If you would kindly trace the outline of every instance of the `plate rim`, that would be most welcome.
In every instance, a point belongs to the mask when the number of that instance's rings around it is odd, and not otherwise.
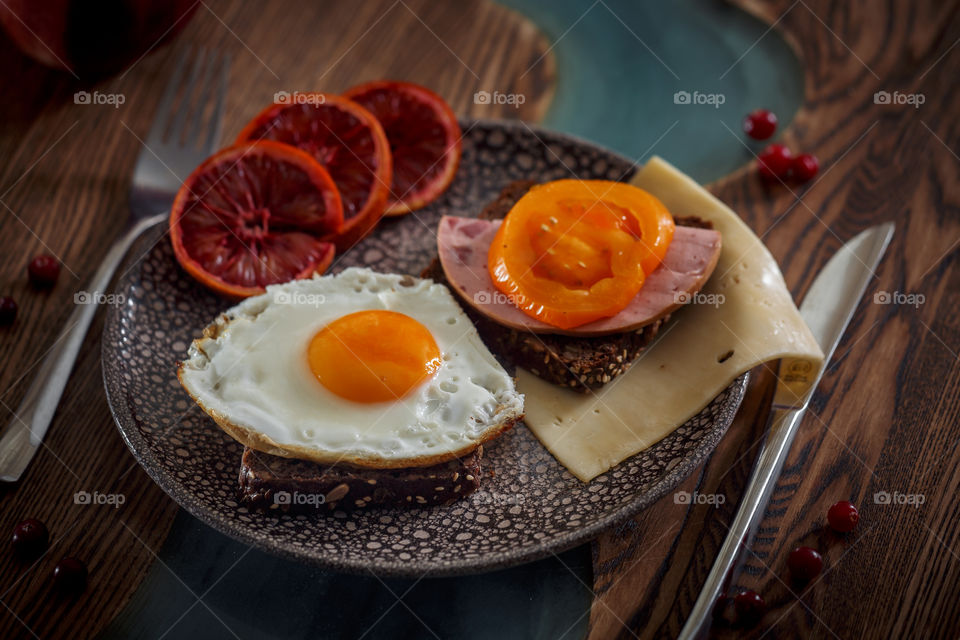
[[[677,486],[713,452],[730,427],[743,401],[750,373],[744,372],[722,391],[732,394],[730,417],[700,440],[694,450],[660,478],[636,493],[630,502],[585,526],[505,552],[440,563],[431,563],[429,559],[419,558],[413,561],[361,561],[334,556],[295,552],[279,541],[258,538],[236,521],[221,519],[163,469],[145,439],[136,427],[129,430],[123,421],[129,420],[130,403],[113,393],[107,374],[109,343],[101,338],[101,374],[108,406],[117,430],[138,464],[159,487],[182,508],[203,523],[235,540],[290,560],[305,562],[329,570],[392,577],[412,578],[469,575],[498,570],[539,560],[593,540],[605,530],[630,518],[660,499]],[[530,124],[523,121],[482,118],[459,118],[460,125],[467,124],[467,129],[484,125],[509,131],[525,129],[539,138],[543,135],[591,148],[608,157],[613,157],[632,166],[621,178],[629,176],[641,164],[617,152],[579,137]],[[133,261],[125,260],[126,274],[114,285],[114,290],[127,289],[139,274],[135,266],[145,260],[153,248],[141,254]],[[111,307],[107,311],[102,337],[115,332],[122,315],[121,307]],[[110,371],[124,368],[122,359],[109,358]],[[163,235],[161,224],[140,238]],[[658,446],[673,435],[675,430],[652,446]]]

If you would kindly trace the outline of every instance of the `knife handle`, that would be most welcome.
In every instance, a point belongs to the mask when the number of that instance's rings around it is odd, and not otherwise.
[[[697,600],[678,638],[688,640],[705,637],[712,623],[714,610],[718,599],[728,588],[742,548],[748,548],[774,488],[806,408],[805,405],[799,409],[786,409],[774,408],[768,420],[768,433],[732,524]]]
[[[76,307],[68,319],[64,330],[45,356],[39,369],[0,441],[0,482],[14,482],[18,480],[40,445],[52,420],[84,339],[98,307],[97,300],[74,300]],[[167,217],[164,213],[141,221],[130,228],[108,251],[89,286],[88,295],[97,296],[104,294],[109,285],[113,275],[128,250],[139,236],[151,226],[160,222]]]

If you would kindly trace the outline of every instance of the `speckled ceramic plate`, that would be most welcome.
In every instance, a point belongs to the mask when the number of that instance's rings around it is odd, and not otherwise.
[[[223,433],[188,397],[176,380],[175,363],[184,356],[190,342],[229,303],[208,292],[178,268],[169,245],[157,229],[153,248],[129,270],[118,286],[127,303],[110,308],[103,337],[103,370],[108,400],[123,438],[150,476],[187,511],[226,534],[276,553],[338,570],[371,571],[385,575],[449,575],[495,569],[543,557],[591,539],[602,530],[651,504],[677,485],[713,450],[732,420],[745,392],[746,375],[737,380],[695,417],[659,443],[585,485],[563,469],[522,424],[486,447],[484,483],[481,491],[452,506],[423,509],[391,509],[292,515],[247,510],[236,502],[241,446]],[[462,123],[465,134],[461,167],[451,187],[436,203],[412,215],[384,221],[372,236],[337,262],[334,270],[365,265],[386,272],[418,274],[436,252],[434,230],[442,214],[474,214],[509,181],[525,178],[543,181],[575,175],[582,178],[625,179],[633,172],[630,160],[580,140],[514,123],[471,121]]]

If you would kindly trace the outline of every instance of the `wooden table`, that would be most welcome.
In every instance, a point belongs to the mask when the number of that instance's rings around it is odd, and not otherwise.
[[[737,586],[762,592],[771,609],[752,633],[807,637],[954,636],[960,627],[960,530],[954,496],[960,479],[960,390],[957,247],[960,242],[960,127],[956,118],[960,25],[956,2],[831,3],[826,0],[742,2],[743,6],[776,28],[762,38],[787,38],[805,64],[805,101],[785,135],[788,144],[818,154],[823,165],[817,182],[792,189],[764,187],[747,167],[710,186],[765,239],[798,298],[841,243],[877,221],[896,220],[896,238],[809,411]],[[54,341],[80,290],[123,223],[129,174],[179,43],[201,42],[234,52],[235,59],[224,132],[229,136],[278,90],[321,87],[333,91],[376,77],[406,78],[436,88],[459,114],[542,120],[563,70],[555,63],[552,41],[521,15],[489,2],[255,3],[221,0],[201,5],[179,39],[95,88],[126,95],[121,109],[73,104],[72,94],[81,87],[70,75],[43,69],[0,41],[5,101],[0,108],[0,294],[16,297],[21,312],[14,326],[0,329],[0,424],[6,424],[24,392],[37,361]],[[0,637],[91,637],[118,613],[143,579],[178,509],[134,462],[112,425],[99,377],[100,318],[91,331],[44,447],[18,487],[0,487],[0,532],[26,516],[40,517],[52,527],[52,551],[32,567],[15,561],[6,543],[0,549]],[[590,617],[590,638],[673,636],[679,631],[727,529],[756,453],[773,377],[760,369],[733,427],[713,456],[678,489],[726,496],[722,507],[677,505],[671,496],[604,535],[594,545],[594,602]],[[48,575],[57,558],[68,553],[85,557],[97,576],[110,576],[73,603],[54,599]],[[803,543],[823,550],[827,569],[804,589],[790,583],[785,566],[788,550]],[[25,283],[25,264],[41,250],[56,254],[65,264],[57,288],[37,294]],[[826,508],[844,498],[859,504],[863,521],[855,532],[842,538],[825,530]],[[72,494],[91,487],[124,493],[128,501],[116,515],[75,505]],[[519,108],[474,105],[473,92],[490,86],[529,97]],[[875,104],[877,91],[925,96],[921,107]],[[922,296],[922,305],[872,303],[877,291]],[[877,504],[877,492],[923,496],[923,505]],[[718,637],[742,635],[746,630],[717,628]]]

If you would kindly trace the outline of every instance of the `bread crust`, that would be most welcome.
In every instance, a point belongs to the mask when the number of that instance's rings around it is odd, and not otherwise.
[[[347,510],[381,506],[418,508],[448,504],[472,494],[480,487],[482,479],[481,461],[483,450],[482,445],[466,456],[429,467],[394,470],[384,469],[355,469],[339,465],[329,466],[293,459],[276,457],[245,447],[239,474],[239,496],[241,502],[253,507],[284,511],[329,511],[335,509]]]

